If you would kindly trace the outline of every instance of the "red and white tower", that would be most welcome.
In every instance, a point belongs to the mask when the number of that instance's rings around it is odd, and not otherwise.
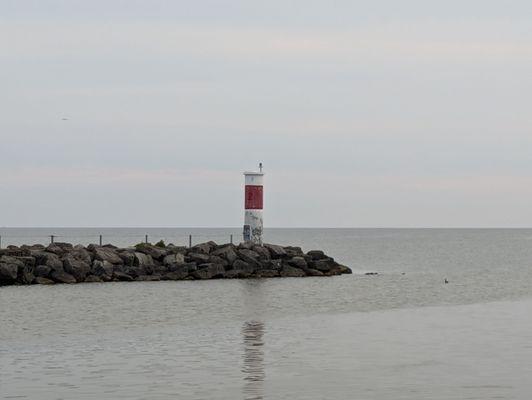
[[[252,242],[258,244],[262,244],[263,224],[263,179],[264,175],[262,171],[262,162],[259,165],[259,172],[244,172],[245,178],[245,215],[243,237],[245,242]]]

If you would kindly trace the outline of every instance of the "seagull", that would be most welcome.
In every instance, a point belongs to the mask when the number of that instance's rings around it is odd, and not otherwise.
[[[445,285],[446,284],[450,283],[449,282],[446,277],[444,280]]]

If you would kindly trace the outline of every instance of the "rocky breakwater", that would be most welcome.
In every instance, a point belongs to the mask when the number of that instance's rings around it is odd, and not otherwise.
[[[216,279],[292,277],[319,276],[329,276],[352,273],[349,268],[341,265],[321,251],[315,250],[304,253],[301,248],[267,244],[260,246],[244,243],[237,246],[232,244],[217,245],[213,242],[202,243],[191,248],[167,245],[161,242],[156,245],[146,244],[139,244],[131,248],[120,248],[110,245],[99,246],[95,245],[84,246],[65,243],[55,243],[48,246],[37,245],[16,247],[12,246],[0,250],[0,285],[44,284],[90,282],[127,281],[191,280]]]

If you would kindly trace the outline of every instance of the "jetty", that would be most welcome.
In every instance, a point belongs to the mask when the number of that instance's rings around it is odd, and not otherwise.
[[[269,278],[292,277],[326,277],[352,273],[351,269],[340,264],[320,250],[313,250],[305,253],[300,247],[269,244],[258,245],[251,242],[219,245],[212,241],[189,247],[166,245],[162,242],[156,244],[142,243],[124,249],[111,245],[74,245],[67,243],[53,243],[47,246],[35,245],[9,246],[5,249],[0,249],[0,285],[54,284],[59,283],[69,284],[87,282],[188,280]]]

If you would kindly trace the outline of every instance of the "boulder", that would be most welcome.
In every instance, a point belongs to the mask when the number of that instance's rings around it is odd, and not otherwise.
[[[74,258],[74,259],[82,261],[90,265],[92,262],[91,253],[85,249],[84,248],[80,248],[77,246],[70,252],[69,252],[65,254]]]
[[[31,251],[31,255],[36,259],[36,265],[44,265],[49,266],[52,270],[61,271],[63,270],[63,264],[59,257],[56,254],[39,250]]]
[[[155,260],[163,261],[161,260],[163,260],[165,256],[169,254],[169,252],[166,248],[155,246],[150,244],[142,243],[143,244],[138,244],[135,248],[136,252],[144,253],[145,254],[150,256]]]
[[[22,262],[24,265],[33,269],[34,268],[36,264],[36,260],[34,257],[28,256],[23,256],[21,257],[13,257],[16,259]]]
[[[114,249],[107,247],[94,247],[93,254],[94,252],[94,258],[97,260],[102,261],[106,261],[112,264],[123,264],[123,260],[122,259],[117,253]]]
[[[6,249],[0,249],[0,256],[2,256],[21,257],[30,256],[31,254],[29,248],[25,248],[23,247],[21,248],[10,246]]]
[[[71,244],[63,243],[52,243],[46,247],[45,250],[46,251],[50,253],[56,254],[57,256],[61,256],[65,254],[67,251],[72,250],[73,246]]]
[[[134,255],[135,257],[133,265],[136,266],[140,267],[153,266],[154,262],[152,256],[141,252],[135,252]]]
[[[224,276],[225,270],[223,266],[218,264],[208,263],[206,264],[202,264],[198,266],[198,270],[191,273],[191,275],[196,279],[204,279],[221,278]]]
[[[233,264],[236,259],[237,261],[238,257],[238,256],[233,245],[229,245],[222,247],[215,250],[211,252],[211,256],[216,256],[225,259],[228,263],[229,264]]]
[[[306,269],[307,267],[307,263],[304,258],[300,256],[296,256],[286,261],[290,266],[294,266],[294,267],[302,269]]]
[[[327,258],[318,260],[317,261],[313,261],[310,265],[311,268],[324,272],[328,272],[332,268],[338,264],[332,258],[328,257]]]
[[[185,279],[188,275],[188,269],[182,266],[175,270],[174,271],[168,272],[161,277],[162,280],[180,280]]]
[[[270,260],[266,263],[264,264],[263,269],[275,270],[280,271],[282,268],[283,264],[282,260],[278,259],[274,260]]]
[[[18,274],[18,271],[19,265],[14,263],[9,263],[1,262],[0,260],[0,284],[12,284],[16,282]]]
[[[277,259],[286,257],[287,253],[282,246],[270,244],[264,244],[263,248],[264,246],[270,252],[271,258]]]
[[[211,250],[215,249],[217,247],[216,243],[211,241],[211,242],[204,243],[193,246],[191,249],[192,252],[197,253],[206,254],[206,255],[210,254]]]
[[[122,260],[124,265],[127,266],[131,266],[135,265],[135,252],[133,251],[123,251],[118,253],[119,256]]]
[[[19,267],[18,274],[18,281],[23,284],[31,284],[35,278],[33,271],[34,268],[30,266],[26,265],[22,266],[24,267]]]
[[[91,272],[92,275],[95,275],[101,277],[106,276],[110,279],[112,277],[114,270],[114,265],[107,261],[105,261],[95,260],[92,265]]]
[[[202,264],[203,263],[208,263],[210,259],[210,256],[207,254],[201,253],[197,253],[191,252],[193,253],[188,253],[187,256],[188,260]]]
[[[68,255],[63,258],[63,267],[65,272],[75,277],[78,282],[82,282],[91,270],[90,264],[82,260],[74,258],[72,255]]]
[[[39,265],[34,268],[34,275],[37,277],[43,277],[45,278],[49,276],[52,271],[52,268],[46,265]]]
[[[304,252],[302,251],[301,247],[293,246],[285,246],[284,249],[289,257],[304,256]]]
[[[225,267],[229,266],[229,262],[223,258],[218,256],[215,256],[211,255],[209,259],[209,263],[219,264]]]
[[[185,262],[185,258],[183,254],[179,253],[174,253],[176,254],[171,254],[166,256],[163,261],[163,264],[168,266],[169,265],[177,265],[184,264]]]
[[[313,261],[320,260],[328,258],[324,253],[323,251],[319,250],[312,250],[308,252],[307,253],[307,254]]]
[[[71,284],[76,283],[76,281],[75,277],[63,271],[53,271],[51,274],[51,278],[57,283],[62,283]]]
[[[121,272],[114,272],[113,274],[113,278],[114,280],[123,281],[133,281],[133,277],[125,273]]]
[[[263,270],[257,271],[257,276],[261,278],[269,278],[278,277],[280,276],[280,272],[277,270],[265,269]]]
[[[249,274],[253,273],[256,269],[253,264],[247,263],[241,260],[237,260],[233,263],[232,268],[234,270],[244,272],[248,274]]]
[[[304,271],[301,269],[287,265],[284,265],[281,271],[280,272],[280,276],[283,277],[302,277],[306,275]]]
[[[258,254],[259,254],[259,259],[262,260],[270,260],[271,256],[269,250],[266,248],[262,246],[254,246],[252,250]]]

